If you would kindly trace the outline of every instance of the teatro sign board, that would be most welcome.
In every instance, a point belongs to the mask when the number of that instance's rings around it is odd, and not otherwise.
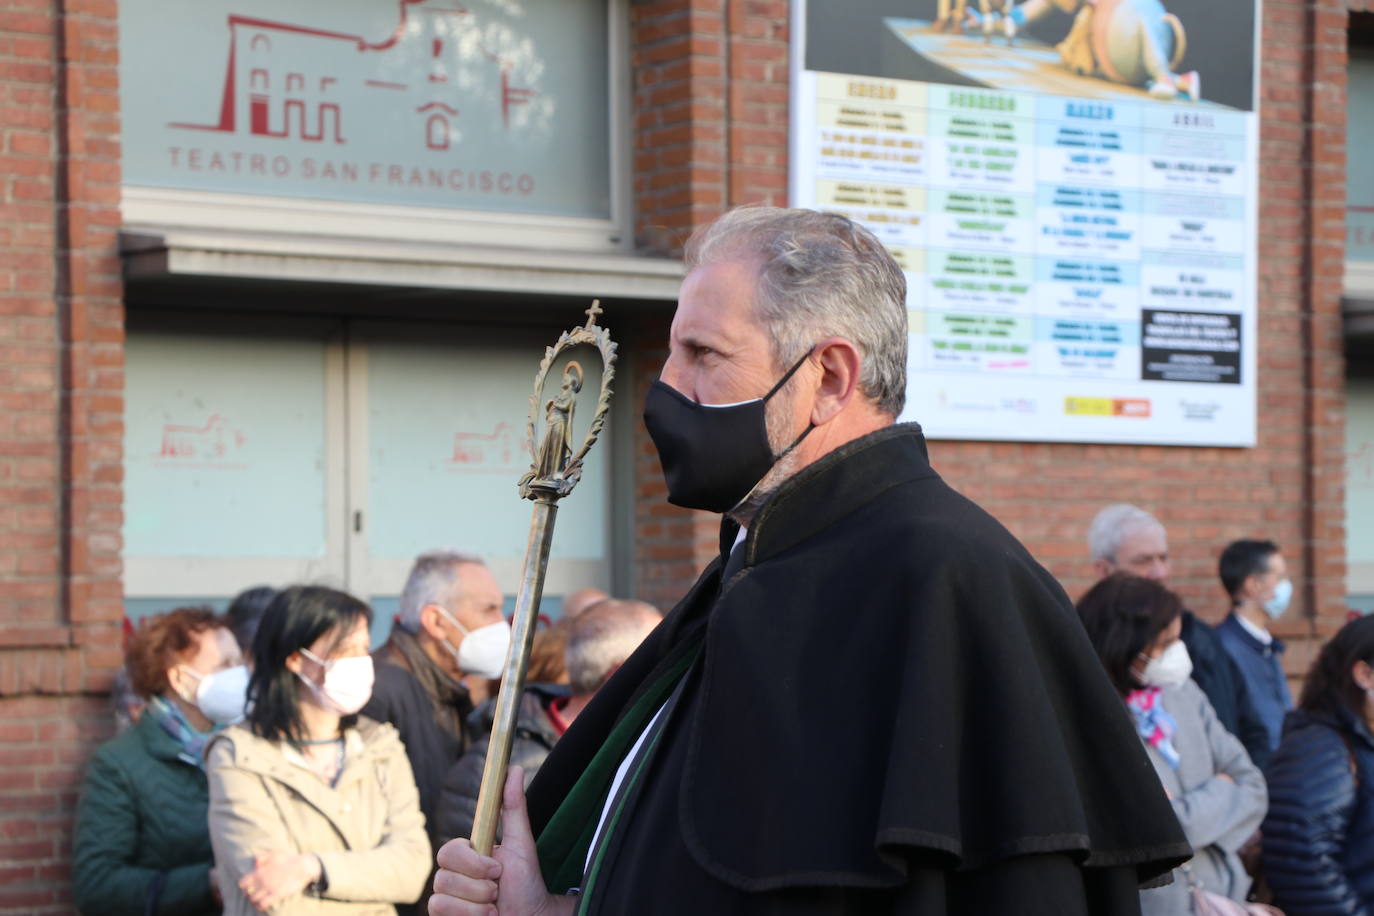
[[[795,0],[791,194],[796,205],[843,212],[872,229],[900,261],[907,276],[910,340],[907,418],[937,438],[1249,446],[1255,444],[1257,157],[1255,2],[1246,0],[1136,0],[1035,0],[1014,6],[994,0]]]
[[[137,188],[176,189],[339,202],[599,220],[613,218],[608,3],[604,0],[197,0],[185,4],[157,0],[122,0],[119,4],[124,183]]]

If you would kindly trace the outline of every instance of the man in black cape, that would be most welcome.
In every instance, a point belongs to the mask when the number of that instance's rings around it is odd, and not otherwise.
[[[904,274],[874,236],[842,216],[752,207],[733,211],[694,236],[665,368],[646,399],[645,414],[675,504],[722,512],[721,555],[569,729],[529,789],[528,814],[515,770],[503,800],[504,844],[488,859],[459,839],[441,849],[431,914],[798,914],[1039,914],[1059,916],[1139,914],[1138,890],[1188,858],[1191,852],[1131,723],[1059,585],[998,522],[944,484],[930,465],[919,426],[893,424],[904,404],[907,335]]]

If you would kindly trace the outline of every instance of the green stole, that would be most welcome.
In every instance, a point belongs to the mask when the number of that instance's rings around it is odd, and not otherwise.
[[[616,810],[609,812],[604,829],[605,834],[595,861],[587,869],[587,858],[615,773],[639,737],[674,691],[701,651],[701,639],[687,646],[629,706],[538,837],[537,848],[542,874],[551,893],[565,894],[571,889],[580,887],[583,895],[578,911],[589,898],[606,846],[624,812],[624,800],[629,797],[653,752],[653,746],[647,744],[637,766],[627,773]]]

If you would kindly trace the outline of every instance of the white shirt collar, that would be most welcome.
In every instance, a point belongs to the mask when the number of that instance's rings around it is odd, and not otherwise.
[[[1267,646],[1272,643],[1274,638],[1272,634],[1266,629],[1255,624],[1238,612],[1233,612],[1233,614],[1241,626],[1252,636]]]

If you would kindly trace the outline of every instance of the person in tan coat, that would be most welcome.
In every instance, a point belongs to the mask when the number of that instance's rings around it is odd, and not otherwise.
[[[356,716],[371,692],[373,676],[368,636],[371,613],[365,604],[342,592],[314,586],[286,589],[269,608],[253,644],[256,666],[249,687],[248,720],[219,734],[208,746],[209,824],[227,916],[345,914],[352,916],[392,916],[395,904],[416,901],[430,873],[430,846],[410,764],[394,727]]]

